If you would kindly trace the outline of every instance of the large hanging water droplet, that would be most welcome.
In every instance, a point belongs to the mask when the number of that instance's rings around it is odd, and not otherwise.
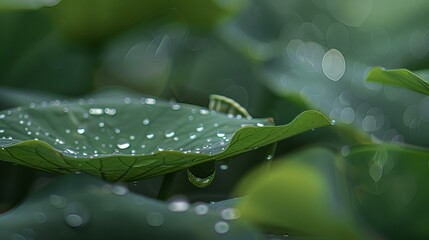
[[[118,148],[124,150],[122,149],[126,149],[130,147],[130,144],[126,139],[122,138],[118,140],[117,146]]]
[[[206,177],[202,178],[195,176],[188,168],[187,172],[188,180],[194,185],[198,187],[202,188],[206,187],[210,185],[214,179],[216,171],[213,171],[213,173]]]

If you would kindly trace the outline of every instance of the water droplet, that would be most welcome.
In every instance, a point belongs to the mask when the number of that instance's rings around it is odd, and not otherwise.
[[[172,104],[171,107],[173,110],[178,110],[182,107],[178,104],[176,103],[174,104]]]
[[[47,217],[45,213],[41,212],[35,212],[33,216],[35,222],[39,224],[42,224],[46,222],[47,221]]]
[[[5,114],[0,114],[0,119],[4,119],[5,118]]]
[[[273,155],[270,154],[266,156],[266,160],[272,160],[273,159]]]
[[[147,214],[146,219],[149,225],[152,226],[156,227],[160,226],[164,223],[164,219],[163,215],[157,212],[151,212]]]
[[[156,104],[156,100],[152,98],[146,98],[144,101],[145,104],[152,105]]]
[[[221,211],[221,215],[223,219],[228,220],[234,220],[239,218],[241,214],[239,210],[235,208],[226,208]]]
[[[166,130],[164,135],[166,138],[170,138],[174,136],[175,134],[175,132],[171,130]]]
[[[205,109],[200,109],[200,111],[199,111],[201,115],[208,115],[210,113],[209,110]]]
[[[0,129],[0,133],[4,133],[6,131],[4,129]]]
[[[151,122],[150,121],[149,119],[144,119],[142,123],[144,124],[142,125],[147,125]]]
[[[333,119],[330,121],[331,125],[335,125],[336,124],[336,120]]]
[[[210,185],[214,179],[216,171],[213,171],[213,173],[206,177],[202,178],[195,176],[188,168],[187,172],[188,180],[195,186],[202,188],[206,187]]]
[[[199,204],[195,206],[194,210],[197,215],[204,215],[208,213],[209,209],[207,205],[205,204]]]
[[[196,129],[197,132],[201,132],[205,129],[204,128],[203,124],[199,124],[197,128]]]
[[[221,166],[220,164],[220,169],[223,170],[228,170],[228,168],[229,168],[227,164],[222,164]]]
[[[90,115],[102,115],[103,113],[103,109],[99,108],[90,108],[88,112]]]
[[[71,133],[71,130],[70,129],[66,129],[65,131],[67,134]]]
[[[344,145],[341,149],[341,154],[343,157],[347,157],[350,153],[350,147],[348,145]]]
[[[197,135],[194,133],[190,133],[189,136],[189,138],[193,140],[194,139],[196,139]]]
[[[227,222],[221,221],[219,222],[217,222],[214,227],[216,232],[220,234],[223,234],[228,232],[229,230],[229,224]]]
[[[129,97],[125,97],[127,98],[124,98],[124,103],[126,104],[130,104],[131,103],[131,99]]]
[[[153,139],[155,136],[156,135],[152,132],[148,132],[150,133],[147,133],[146,138],[149,139]]]
[[[62,208],[66,207],[67,203],[67,199],[61,196],[55,195],[50,195],[49,200],[49,201],[54,207],[58,208]]]
[[[116,128],[115,127],[114,131],[117,135],[118,134],[122,131],[120,129]]]
[[[264,125],[263,123],[257,123],[256,126],[261,127],[265,126]]]
[[[128,138],[131,140],[135,140],[135,136],[133,135],[132,135]]]
[[[111,187],[111,189],[112,193],[118,195],[122,196],[128,193],[129,190],[124,186],[119,184],[116,184]]]
[[[103,127],[105,126],[105,123],[103,122],[101,122],[97,125],[102,128]]]
[[[173,212],[184,212],[188,210],[189,208],[189,203],[186,199],[182,198],[176,198],[171,201],[168,206],[169,210]]]
[[[126,139],[122,138],[118,140],[117,147],[120,149],[126,149],[130,147],[130,144]]]
[[[82,135],[83,134],[85,133],[85,129],[83,128],[78,128],[77,131],[77,133]]]
[[[77,214],[73,213],[72,213],[65,216],[64,219],[67,225],[71,227],[78,227],[82,225],[83,224],[83,220],[81,216]]]
[[[218,131],[216,135],[218,136],[216,137],[225,137],[225,133],[221,131]]]
[[[114,116],[116,113],[117,112],[115,108],[105,108],[104,111],[107,115]]]

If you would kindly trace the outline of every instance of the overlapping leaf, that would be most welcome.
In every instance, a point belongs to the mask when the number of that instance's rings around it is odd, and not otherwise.
[[[84,172],[114,181],[133,181],[185,169],[200,163],[222,159],[266,145],[311,129],[331,124],[322,114],[316,111],[305,111],[288,125],[272,127],[270,119],[253,119],[233,117],[203,108],[145,97],[114,97],[109,98],[81,99],[77,101],[59,101],[43,102],[0,112],[0,156],[1,160],[56,173],[77,172]]]
[[[379,67],[375,67],[368,73],[367,81],[372,82],[377,82],[385,84],[405,88],[414,91],[419,92],[426,95],[429,95],[429,83],[417,75],[410,71],[406,69],[401,69],[385,70]]]
[[[121,185],[111,185],[88,176],[71,176],[60,177],[29,196],[22,204],[15,209],[0,216],[0,239],[187,239],[191,240],[208,239],[264,239],[258,231],[245,222],[239,219],[240,213],[234,208],[235,200],[210,204],[200,203],[190,204],[184,199],[174,199],[169,202],[163,202],[151,199],[144,196],[128,192],[127,188]],[[199,227],[195,227],[197,222]]]

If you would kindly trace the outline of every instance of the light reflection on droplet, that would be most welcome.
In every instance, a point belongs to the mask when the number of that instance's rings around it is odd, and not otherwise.
[[[168,206],[168,209],[173,212],[184,212],[188,210],[189,208],[189,202],[184,199],[180,198],[179,198],[171,201]]]
[[[142,121],[143,125],[147,125],[151,122],[150,121],[149,119],[145,119]]]

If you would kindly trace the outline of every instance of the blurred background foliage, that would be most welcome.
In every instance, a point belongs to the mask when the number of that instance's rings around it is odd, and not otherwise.
[[[336,126],[310,132],[279,143],[276,155],[280,157],[312,144],[330,149],[344,157],[349,156],[355,146],[369,143],[406,144],[428,147],[429,117],[429,97],[408,90],[364,81],[370,68],[376,66],[422,70],[429,68],[429,15],[429,4],[424,0],[323,0],[319,1],[277,0],[258,1],[242,0],[178,1],[98,0],[94,1],[76,0],[0,0],[0,108],[2,109],[44,100],[78,97],[109,86],[122,86],[146,94],[207,107],[209,94],[220,94],[234,99],[249,110],[251,115],[257,117],[273,117],[277,124],[287,123],[304,109],[317,109],[336,121]],[[187,182],[185,174],[180,172],[173,187],[173,193],[186,194],[190,200],[216,201],[228,198],[237,182],[245,173],[263,160],[265,155],[262,150],[238,156],[238,160],[217,164],[220,169],[212,185],[205,189],[197,189]],[[44,182],[52,176],[37,171],[0,163],[0,213],[10,209],[26,195],[31,188]],[[401,214],[393,216],[390,223],[383,221],[373,208],[395,200],[390,195],[371,203],[363,202],[364,210],[358,207],[359,217],[372,232],[392,238],[399,232],[389,233],[389,228],[405,220]],[[131,190],[156,197],[162,178],[155,178],[130,185]],[[372,164],[364,161],[371,178],[365,179],[377,183],[376,168],[368,167]],[[421,157],[426,169],[418,175],[427,178],[427,158]],[[394,207],[406,211],[411,203],[407,202]],[[367,158],[370,163],[375,156],[383,160],[378,150]],[[420,236],[424,234],[412,228],[403,227]],[[392,153],[396,161],[404,161],[407,156],[401,158]],[[312,167],[326,176],[324,168]],[[420,187],[412,181],[416,192]],[[423,199],[427,199],[427,193],[422,193]],[[353,189],[351,198],[356,197]]]

